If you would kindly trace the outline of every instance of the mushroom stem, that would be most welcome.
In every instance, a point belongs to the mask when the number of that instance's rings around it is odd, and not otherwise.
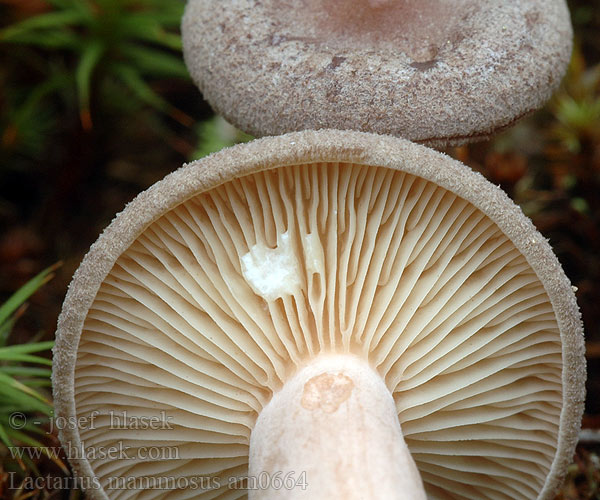
[[[419,473],[403,438],[393,398],[380,376],[365,362],[353,356],[322,356],[302,369],[276,393],[260,414],[251,435],[249,459],[249,498],[270,498],[395,499],[425,500],[426,496]]]

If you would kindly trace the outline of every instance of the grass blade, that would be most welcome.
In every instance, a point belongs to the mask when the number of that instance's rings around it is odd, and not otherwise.
[[[22,366],[4,366],[0,367],[0,371],[7,375],[14,376],[39,377],[43,377],[47,379],[51,376],[51,370],[46,368],[42,368]]]
[[[72,10],[66,11],[54,11],[28,18],[16,24],[0,30],[0,41],[9,42],[18,41],[19,36],[35,30],[46,30],[58,28],[61,29],[79,23],[84,19],[79,12]]]
[[[75,74],[76,85],[78,93],[81,122],[85,130],[89,130],[92,126],[90,112],[90,99],[92,76],[94,69],[100,60],[105,50],[104,44],[99,40],[92,39],[83,49]]]
[[[32,404],[35,400],[35,409],[39,410],[48,415],[51,410],[49,401],[43,396],[36,391],[13,378],[0,372],[0,383],[5,385],[1,390],[3,394],[9,396],[10,392],[14,396],[17,392],[17,401],[28,401],[28,404]],[[38,402],[44,403],[43,405],[39,406]]]
[[[14,345],[0,348],[0,359],[10,360],[10,355],[25,354],[29,354],[31,353],[49,350],[54,346],[54,341],[45,341],[36,343],[22,344]],[[39,359],[45,359],[44,357]]]
[[[62,49],[73,50],[81,43],[78,37],[73,33],[64,30],[60,31],[56,30],[40,30],[38,31],[27,31],[16,33],[11,36],[7,39],[2,39],[0,33],[0,42],[11,43],[16,43],[26,45],[31,45],[45,49]]]
[[[123,65],[115,65],[114,72],[136,97],[147,104],[161,110],[165,110],[169,107],[168,103],[152,90],[152,89],[144,80],[136,70],[131,67]]]
[[[4,420],[0,420],[0,441],[6,446],[10,448],[10,447],[14,446],[9,436],[1,422],[5,420],[3,419]]]
[[[152,49],[131,43],[129,44],[124,44],[120,49],[130,60],[135,62],[135,65],[142,75],[157,77],[172,77],[185,79],[189,79],[189,74],[180,56],[176,56],[160,50]]]
[[[2,325],[33,293],[47,282],[53,277],[53,273],[62,263],[58,263],[41,272],[29,281],[13,294],[0,308],[0,325]]]

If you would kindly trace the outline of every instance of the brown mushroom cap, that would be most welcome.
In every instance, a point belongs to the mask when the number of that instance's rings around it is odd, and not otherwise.
[[[545,239],[502,191],[460,163],[430,149],[399,139],[356,132],[305,131],[239,145],[183,167],[141,194],[120,213],[92,247],[72,280],[59,321],[54,355],[53,384],[57,416],[83,425],[60,427],[60,439],[67,450],[89,450],[70,460],[76,472],[88,481],[90,498],[212,498],[228,491],[229,478],[246,473],[250,435],[258,415],[271,398],[300,369],[320,354],[341,352],[363,360],[380,375],[394,399],[402,431],[430,498],[552,499],[575,447],[584,398],[585,362],[580,317],[571,286]],[[115,429],[110,417],[166,417],[164,428]],[[168,461],[147,455],[149,448],[175,448]],[[100,451],[128,446],[128,458],[113,459]],[[163,477],[168,489],[148,489]]]
[[[183,22],[184,54],[188,68],[207,101],[229,121],[241,129],[256,136],[274,135],[307,129],[333,128],[390,134],[434,146],[452,145],[485,138],[543,105],[560,81],[570,57],[572,32],[565,0],[442,1],[436,0],[400,0],[381,2],[334,0],[223,0],[217,9],[210,0],[189,0]]]

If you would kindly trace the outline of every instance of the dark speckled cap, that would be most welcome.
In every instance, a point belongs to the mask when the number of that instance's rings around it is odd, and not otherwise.
[[[453,145],[485,138],[543,105],[560,81],[570,57],[572,33],[568,9],[564,0],[457,0],[453,1],[425,0],[221,0],[218,5],[208,0],[189,0],[183,23],[185,58],[192,75],[207,101],[221,114],[239,128],[256,136],[273,135],[305,129],[338,128],[389,134],[434,146]]]

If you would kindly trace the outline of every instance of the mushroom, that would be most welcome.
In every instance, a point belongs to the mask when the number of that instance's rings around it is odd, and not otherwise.
[[[585,359],[580,317],[571,286],[546,240],[502,191],[460,163],[440,153],[401,139],[358,132],[308,131],[237,145],[179,169],[138,196],[110,225],[92,247],[73,278],[59,319],[52,380],[59,422],[60,438],[91,499],[117,499],[251,497],[462,499],[552,499],[576,444],[584,397]]]
[[[258,137],[308,129],[334,128],[389,134],[434,146],[454,145],[486,138],[543,105],[559,83],[570,59],[572,31],[568,9],[564,0],[456,0],[452,1],[426,0],[222,0],[217,10],[211,0],[189,0],[182,24],[185,59],[191,75],[211,106],[237,127]]]

